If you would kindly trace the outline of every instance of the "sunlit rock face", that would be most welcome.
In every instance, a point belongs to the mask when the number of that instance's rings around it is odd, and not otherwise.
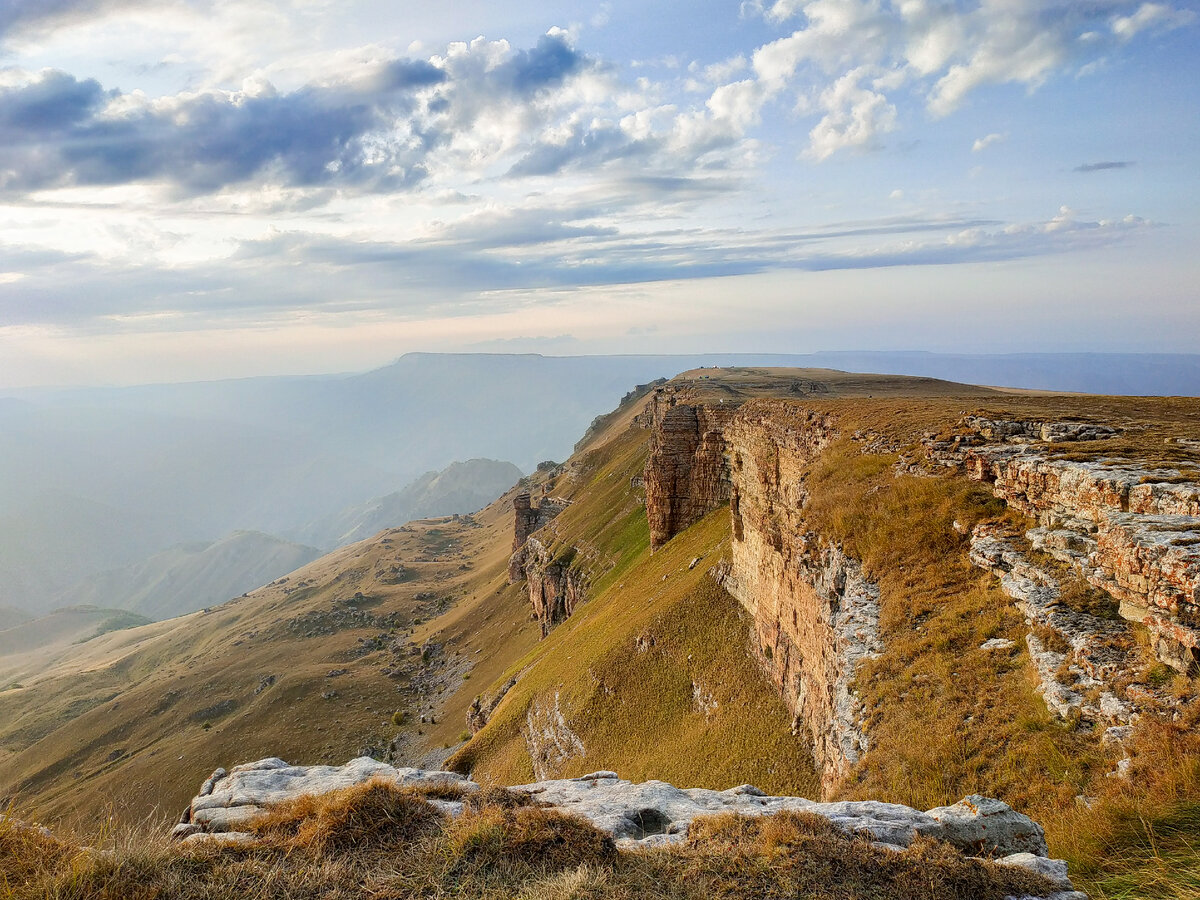
[[[657,393],[648,411],[652,450],[645,471],[647,510],[653,544],[657,546],[727,500],[730,505],[732,532],[731,560],[715,574],[752,616],[755,630],[754,650],[793,716],[793,731],[810,739],[826,793],[831,792],[867,748],[862,705],[851,688],[859,662],[880,652],[878,587],[864,575],[858,562],[807,528],[803,518],[805,470],[838,435],[832,418],[794,404],[751,401],[736,410],[729,404],[686,403],[666,390]]]
[[[650,453],[644,476],[651,549],[656,550],[673,536],[701,519],[704,515],[728,501],[730,488],[723,431],[738,409],[733,402],[712,404],[687,402],[685,394],[677,393],[669,386],[655,391],[645,413],[646,423],[651,429]]]
[[[859,664],[883,650],[879,634],[879,590],[854,559],[807,527],[802,510],[806,499],[805,471],[838,435],[833,420],[826,415],[794,406],[748,403],[725,429],[732,526],[731,562],[723,583],[754,618],[756,652],[793,715],[793,730],[810,738],[825,793],[832,791],[869,746],[862,724],[863,706],[851,687]]]

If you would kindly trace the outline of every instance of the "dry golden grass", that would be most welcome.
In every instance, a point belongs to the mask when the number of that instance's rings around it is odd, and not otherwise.
[[[1036,875],[965,858],[947,846],[923,840],[901,854],[843,835],[818,816],[790,813],[766,819],[725,816],[697,820],[687,844],[668,850],[618,852],[611,838],[582,819],[530,806],[479,804],[452,820],[437,814],[413,791],[370,785],[280,807],[260,829],[260,844],[226,849],[170,844],[161,835],[125,834],[102,851],[87,851],[50,841],[23,829],[0,834],[0,889],[12,900],[265,900],[269,898],[475,898],[699,900],[703,898],[802,897],[818,900],[999,900],[1005,896],[1047,892],[1048,885]]]

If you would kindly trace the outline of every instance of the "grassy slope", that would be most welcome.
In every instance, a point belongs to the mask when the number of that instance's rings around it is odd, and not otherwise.
[[[388,679],[382,668],[398,661],[419,666],[419,661],[381,649],[360,656],[359,639],[370,640],[389,630],[373,623],[311,628],[339,601],[364,593],[364,611],[375,617],[398,616],[395,640],[420,647],[431,638],[446,645],[443,667],[490,681],[505,651],[520,653],[537,639],[537,626],[528,620],[526,601],[504,578],[512,515],[499,504],[477,516],[477,527],[448,521],[419,523],[340,550],[271,585],[207,612],[103,637],[31,666],[21,677],[22,688],[0,693],[0,796],[10,797],[32,818],[84,830],[110,814],[133,821],[148,815],[175,816],[212,769],[275,754],[299,762],[340,762],[403,733],[406,753],[418,758],[458,741],[471,691],[454,678],[433,678],[427,703],[418,705],[396,689],[410,679]],[[411,724],[398,728],[390,723],[394,711],[409,710]],[[391,585],[388,573],[396,563],[407,567],[406,579]],[[420,725],[419,713],[433,711],[438,726]],[[438,616],[436,603],[445,598],[447,610]],[[256,693],[265,675],[276,680]],[[347,672],[332,679],[326,674],[338,668]]]
[[[522,730],[531,703],[558,701],[571,727],[582,739],[586,752],[567,760],[553,775],[571,776],[609,768],[632,780],[656,778],[679,784],[723,788],[750,781],[768,791],[813,794],[817,783],[807,747],[790,734],[788,713],[746,651],[750,625],[738,605],[706,573],[719,560],[728,540],[728,515],[718,511],[651,557],[645,511],[629,480],[644,467],[647,432],[620,428],[618,423],[612,440],[583,455],[572,494],[575,502],[553,522],[554,544],[581,547],[578,560],[592,575],[591,598],[505,674],[521,676],[481,733],[449,761],[452,767],[471,770],[476,778],[508,784],[533,780],[534,772]],[[708,715],[694,701],[694,687],[717,703]]]

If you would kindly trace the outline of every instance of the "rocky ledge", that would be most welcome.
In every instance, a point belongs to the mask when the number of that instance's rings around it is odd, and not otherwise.
[[[848,834],[865,836],[878,845],[900,851],[920,836],[943,840],[967,854],[988,856],[1003,864],[1021,866],[1053,879],[1061,889],[1054,900],[1086,900],[1085,895],[1073,891],[1064,861],[1048,859],[1043,830],[1037,823],[995,799],[971,796],[953,805],[923,812],[901,805],[870,801],[815,802],[799,797],[772,797],[748,784],[726,790],[682,789],[657,781],[634,784],[607,770],[572,779],[541,781],[512,789],[526,793],[540,805],[581,816],[612,836],[623,849],[651,848],[685,842],[691,821],[700,816],[727,813],[758,816],[790,811],[820,814]],[[275,757],[225,770],[218,769],[207,779],[174,830],[175,837],[189,843],[252,844],[257,838],[245,829],[274,805],[306,795],[321,794],[375,780],[435,791],[443,797],[480,791],[480,785],[456,773],[393,767],[363,756],[342,766],[295,766]],[[464,807],[461,800],[431,799],[446,815],[459,815]]]
[[[1130,460],[1099,455],[1087,461],[1056,456],[1051,443],[1102,441],[1118,433],[1114,428],[1087,423],[1007,421],[965,417],[950,440],[930,435],[925,443],[930,459],[941,465],[962,468],[969,477],[990,484],[995,495],[1040,524],[1028,534],[1034,546],[1075,567],[1091,584],[1119,601],[1121,616],[1146,626],[1160,660],[1186,674],[1200,670],[1200,483],[1177,468],[1144,466]]]

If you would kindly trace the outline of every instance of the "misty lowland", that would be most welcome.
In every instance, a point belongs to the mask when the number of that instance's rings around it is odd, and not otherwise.
[[[1200,400],[984,387],[926,376],[856,374],[795,359],[692,368],[684,357],[415,356],[366,375],[18,393],[3,408],[5,598],[0,631],[0,881],[11,897],[1057,897],[1192,896],[1200,881]],[[925,357],[920,366],[965,367],[970,361]],[[1091,377],[1112,378],[1120,360],[1106,360]]]

